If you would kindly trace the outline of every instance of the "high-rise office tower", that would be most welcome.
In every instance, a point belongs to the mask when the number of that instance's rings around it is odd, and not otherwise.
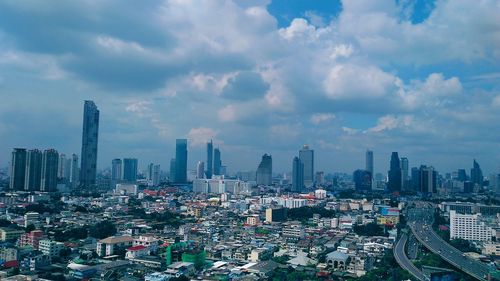
[[[65,183],[69,183],[71,178],[71,171],[72,159],[68,158],[64,160],[63,174],[63,178],[65,182]]]
[[[211,179],[213,172],[213,144],[212,140],[208,143],[207,144],[207,161],[206,166],[207,164],[206,171],[206,177],[207,179]]]
[[[303,165],[303,178],[305,187],[310,187],[313,185],[314,181],[314,150],[311,150],[307,144],[303,146],[303,147],[299,152],[299,158]]]
[[[457,180],[463,182],[467,181],[468,179],[466,172],[466,170],[464,169],[458,169],[457,176]]]
[[[138,165],[138,160],[134,158],[124,158],[123,161],[123,180],[129,182],[133,182],[137,181]]]
[[[9,186],[10,190],[21,191],[19,190],[24,190],[25,184],[26,164],[26,160],[27,156],[26,149],[22,148],[14,148],[12,154],[10,170],[10,182]]]
[[[154,164],[153,163],[149,163],[151,164],[148,164],[147,169],[146,179],[147,179],[149,185],[152,185],[153,179],[154,168]]]
[[[437,173],[434,169],[433,167],[429,166],[422,165],[419,170],[420,178],[420,192],[427,194],[437,193]]]
[[[410,186],[408,185],[410,184],[409,177],[409,163],[408,158],[404,157],[401,157],[400,163],[401,167],[402,177],[402,190],[409,190]]]
[[[26,164],[25,180],[25,184],[24,191],[39,191],[41,186],[42,159],[42,153],[39,149],[28,150]]]
[[[256,176],[256,180],[258,185],[271,185],[272,183],[272,156],[267,154],[264,154],[260,163],[257,169]]]
[[[472,184],[478,185],[480,187],[484,186],[483,185],[483,174],[479,164],[477,163],[475,159],[474,159],[473,163],[473,167],[471,170],[471,180]]]
[[[411,170],[411,187],[412,191],[420,191],[420,172],[419,168],[415,167],[414,166]]]
[[[219,148],[215,148],[214,151],[214,157],[213,170],[213,174],[216,175],[221,175],[221,169],[220,171],[222,164],[221,157],[221,153]]]
[[[170,182],[176,182],[176,159],[174,158],[173,157],[170,161],[170,165],[169,178]]]
[[[204,177],[204,162],[202,161],[198,161],[197,166],[197,170],[196,168],[197,174],[197,179],[203,179]]]
[[[80,176],[80,185],[84,188],[90,188],[96,185],[96,180],[97,161],[98,145],[99,116],[99,110],[93,101],[85,101],[84,106],[83,122],[82,141]]]
[[[62,153],[60,154],[59,155],[58,168],[57,177],[60,179],[64,179],[65,177],[66,172],[65,171],[66,165],[65,167],[66,161],[66,155]]]
[[[40,191],[48,192],[52,192],[57,191],[57,179],[58,169],[59,155],[57,151],[53,149],[48,149],[43,152],[42,161],[41,182]]]
[[[293,192],[297,192],[299,193],[303,191],[304,187],[304,165],[300,159],[299,157],[294,157],[293,161],[292,174],[292,190]]]
[[[374,166],[373,151],[371,150],[367,150],[365,156],[365,170],[369,172],[371,176],[372,180],[374,176]]]
[[[390,169],[388,172],[388,190],[391,192],[397,192],[401,191],[402,177],[402,173],[401,169],[400,160],[397,152],[392,152],[391,156],[390,165]]]
[[[112,160],[111,179],[112,181],[117,182],[121,180],[122,180],[122,160],[120,159],[114,159]]]
[[[160,177],[161,171],[159,163],[158,165],[153,166],[153,186],[159,186],[160,182]]]
[[[187,181],[187,160],[188,156],[187,145],[187,139],[177,139],[176,142],[176,153],[175,178],[175,182],[178,183],[186,183]]]
[[[74,189],[75,188],[78,186],[79,181],[80,171],[79,173],[78,155],[74,154],[72,154],[71,163],[71,174],[70,176],[71,180],[71,185]]]

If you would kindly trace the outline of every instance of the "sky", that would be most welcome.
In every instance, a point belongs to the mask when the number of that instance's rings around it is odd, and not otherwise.
[[[290,172],[293,158],[304,143],[315,150],[315,169],[327,172],[349,172],[365,166],[365,149],[374,150],[375,172],[387,172],[391,151],[409,158],[410,167],[430,164],[443,173],[462,168],[470,169],[476,158],[486,175],[500,170],[500,0],[455,0],[451,1],[401,0],[312,1],[308,0],[170,0],[158,1],[90,0],[71,1],[5,0],[0,2],[0,166],[7,166],[13,147],[40,148],[55,148],[61,153],[80,154],[83,100],[93,100],[101,111],[100,125],[98,167],[109,167],[113,158],[137,157],[142,168],[150,162],[159,163],[167,171],[169,160],[175,156],[175,138],[189,138],[188,169],[195,169],[196,162],[206,158],[205,143],[211,139],[221,149],[223,162],[230,172],[256,170],[263,153],[273,155],[273,171]]]

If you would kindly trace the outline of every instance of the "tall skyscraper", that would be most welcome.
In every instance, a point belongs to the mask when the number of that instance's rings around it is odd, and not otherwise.
[[[420,192],[424,193],[425,194],[430,194],[437,193],[437,173],[434,169],[433,167],[429,166],[422,165],[419,170],[420,178]]]
[[[187,139],[177,139],[176,142],[176,153],[175,178],[175,182],[178,183],[186,183],[187,181],[187,160],[188,156],[187,145]]]
[[[115,183],[121,180],[122,180],[122,160],[120,159],[113,159],[112,162],[111,176],[111,180],[115,182]]]
[[[159,186],[160,182],[160,178],[161,172],[160,165],[158,164],[153,167],[153,186]]]
[[[197,166],[197,170],[196,168],[197,174],[197,179],[203,179],[204,177],[204,162],[202,161],[198,161]]]
[[[401,169],[400,160],[397,152],[392,152],[390,163],[390,169],[388,173],[388,190],[391,192],[397,192],[401,191],[402,177],[402,173]]]
[[[81,163],[80,170],[80,183],[83,188],[90,188],[96,185],[96,180],[97,161],[98,145],[99,116],[99,110],[93,101],[88,101],[84,102],[83,126],[82,137]]]
[[[25,182],[25,186],[24,190],[29,191],[39,191],[41,186],[42,159],[42,153],[39,149],[28,150],[26,163]]]
[[[146,178],[148,182],[149,185],[152,185],[153,179],[154,168],[154,164],[153,163],[149,163],[147,167],[147,171]]]
[[[78,186],[79,180],[80,172],[79,172],[78,155],[74,154],[72,154],[71,163],[71,172],[70,179],[72,188],[76,188]]]
[[[410,182],[409,177],[409,163],[408,158],[404,157],[401,157],[400,163],[401,167],[402,177],[402,190],[406,190],[405,191],[409,190],[410,186],[409,187]]]
[[[303,147],[299,152],[299,158],[303,165],[303,178],[305,187],[310,187],[313,185],[314,181],[314,150],[311,150],[307,144],[303,146]]]
[[[60,155],[59,153],[58,168],[57,177],[60,179],[64,179],[66,174],[65,170],[66,168],[66,155],[62,153]]]
[[[207,144],[207,151],[206,176],[207,179],[211,179],[213,172],[213,144],[212,140],[208,143]]]
[[[365,156],[365,170],[369,172],[371,176],[372,180],[374,176],[374,166],[373,151],[369,150],[367,150]]]
[[[267,154],[264,154],[260,163],[257,169],[256,176],[257,184],[260,185],[271,185],[272,183],[272,156]]]
[[[138,165],[138,160],[134,158],[124,158],[123,161],[123,179],[124,181],[133,182],[137,181]]]
[[[414,192],[420,191],[420,184],[421,186],[420,179],[420,172],[419,168],[415,167],[414,166],[411,170],[411,187],[412,191],[416,191]]]
[[[466,172],[466,170],[464,169],[458,169],[457,176],[457,180],[463,182],[467,181],[468,179]]]
[[[221,168],[222,164],[221,157],[221,153],[219,149],[220,148],[215,148],[214,151],[214,166],[213,173],[216,175],[221,175]]]
[[[19,190],[24,190],[25,184],[26,164],[26,160],[27,156],[26,149],[22,148],[14,148],[12,154],[10,170],[10,182],[9,186],[10,190],[21,191]]]
[[[293,192],[297,192],[299,193],[303,191],[304,187],[304,165],[300,159],[300,158],[296,157],[295,156],[293,160],[292,175],[292,190]]]
[[[58,175],[58,169],[59,155],[57,151],[53,149],[48,149],[43,152],[42,161],[41,182],[40,191],[48,192],[52,192],[57,191]]]
[[[483,174],[479,164],[477,163],[475,159],[474,159],[473,163],[473,167],[471,170],[471,179],[472,184],[477,185],[480,187],[484,186],[483,185]]]
[[[174,158],[173,157],[170,161],[170,165],[169,178],[170,182],[176,182],[176,159]]]

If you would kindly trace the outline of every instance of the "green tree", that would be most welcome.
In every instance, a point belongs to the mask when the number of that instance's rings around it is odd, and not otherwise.
[[[102,239],[113,235],[116,234],[117,230],[115,226],[112,222],[108,221],[103,221],[94,225],[89,228],[89,236],[99,239]]]

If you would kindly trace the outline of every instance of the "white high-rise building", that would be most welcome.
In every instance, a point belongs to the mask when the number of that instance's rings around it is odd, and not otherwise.
[[[472,215],[468,214],[460,214],[453,210],[449,212],[450,216],[450,239],[454,239],[459,238],[467,240],[476,241],[492,241],[493,229],[481,220],[481,214],[476,214]]]
[[[199,179],[203,179],[204,177],[204,162],[202,161],[198,161],[197,166],[197,173],[196,178]]]

